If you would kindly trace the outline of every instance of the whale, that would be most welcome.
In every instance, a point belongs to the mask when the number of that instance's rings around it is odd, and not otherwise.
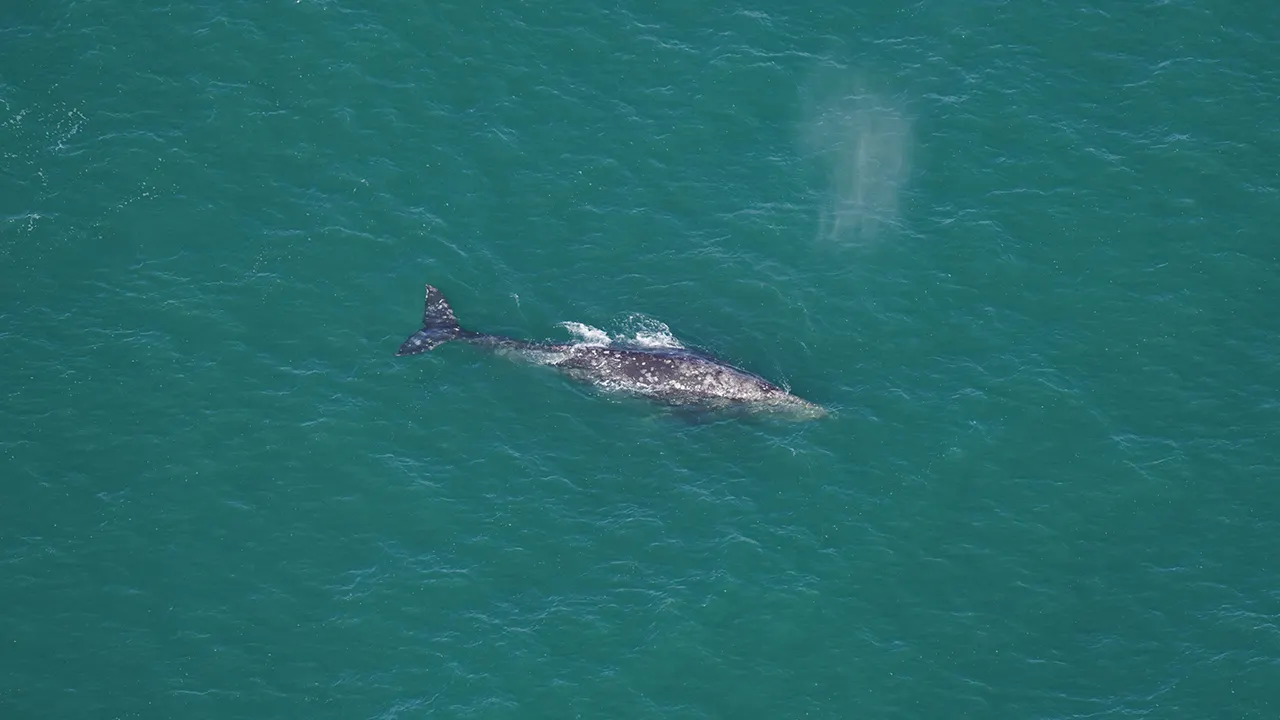
[[[399,347],[396,356],[423,354],[449,342],[461,342],[487,349],[509,357],[554,368],[570,378],[588,384],[606,392],[645,398],[669,407],[698,411],[775,415],[802,420],[822,418],[830,414],[826,408],[802,398],[761,377],[707,354],[681,347],[646,347],[623,344],[550,343],[534,342],[461,328],[449,302],[439,289],[427,283],[421,329],[408,337]]]

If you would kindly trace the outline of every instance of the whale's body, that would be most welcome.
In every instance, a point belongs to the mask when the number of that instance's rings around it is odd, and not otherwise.
[[[708,356],[682,348],[655,348],[608,345],[537,343],[461,329],[451,307],[437,288],[427,285],[423,327],[403,343],[396,354],[402,356],[423,353],[449,341],[462,341],[553,367],[570,377],[591,384],[604,390],[645,397],[670,405],[722,409],[737,409],[751,412],[774,411],[801,418],[815,418],[828,414],[824,408],[798,397],[758,376]]]

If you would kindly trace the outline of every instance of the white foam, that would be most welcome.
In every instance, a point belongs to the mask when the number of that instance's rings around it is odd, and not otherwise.
[[[602,330],[582,323],[572,322],[562,322],[558,324],[565,328],[579,340],[576,344],[591,346],[606,346],[611,344],[612,340],[607,332]]]
[[[625,341],[635,346],[649,348],[684,348],[683,344],[679,342],[666,324],[650,317],[633,312],[624,323],[628,335],[624,337]]]

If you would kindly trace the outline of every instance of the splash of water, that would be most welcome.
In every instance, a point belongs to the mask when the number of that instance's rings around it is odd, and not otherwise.
[[[582,323],[574,322],[563,322],[558,325],[567,329],[577,340],[577,344],[593,346],[604,346],[609,345],[612,341],[608,333],[602,330]]]
[[[684,348],[683,344],[675,337],[668,325],[656,319],[637,313],[631,313],[623,323],[626,335],[620,337],[623,341],[635,346],[649,348]]]
[[[680,348],[684,347],[675,337],[668,326],[660,321],[633,312],[622,322],[623,328],[620,332],[612,333],[586,324],[575,322],[563,322],[558,325],[568,330],[576,339],[576,344],[591,346],[606,346],[614,343],[647,348]]]

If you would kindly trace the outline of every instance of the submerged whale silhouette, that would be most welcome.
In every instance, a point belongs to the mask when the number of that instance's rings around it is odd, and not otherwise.
[[[739,410],[749,412],[775,412],[801,419],[819,418],[828,414],[826,409],[799,397],[758,376],[708,356],[682,348],[644,348],[623,346],[528,342],[507,337],[465,330],[459,326],[451,306],[437,288],[427,284],[423,326],[400,346],[396,356],[406,356],[427,352],[446,342],[463,341],[554,368],[573,378],[605,390],[644,397],[670,405],[715,410]]]

